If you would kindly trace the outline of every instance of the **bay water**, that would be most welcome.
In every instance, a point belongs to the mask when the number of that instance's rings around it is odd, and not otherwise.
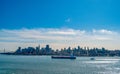
[[[120,57],[95,57],[94,56],[95,60],[90,60],[91,57],[76,57],[78,58],[74,60],[66,59],[52,59],[51,56],[26,56],[18,55],[20,56],[12,55],[0,55],[0,74],[120,74]]]

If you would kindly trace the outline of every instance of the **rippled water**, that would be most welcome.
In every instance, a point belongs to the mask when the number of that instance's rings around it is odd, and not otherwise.
[[[120,74],[120,58],[118,57],[95,57],[95,60],[90,60],[91,57],[77,57],[77,59],[76,60],[64,59],[51,59],[51,57],[49,56],[16,56],[4,55],[0,55],[0,74]]]

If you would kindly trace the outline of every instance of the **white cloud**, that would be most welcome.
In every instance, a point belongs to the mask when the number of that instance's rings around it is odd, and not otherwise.
[[[72,19],[68,18],[64,21],[66,22],[70,22],[71,20]]]
[[[77,34],[81,35],[85,33],[85,31],[76,30],[70,29],[45,29],[41,28],[43,29],[28,29],[14,30],[1,30],[0,32],[2,33],[2,37],[3,35],[6,39],[6,37],[10,37],[14,38],[17,37],[19,39],[36,39],[34,40],[39,39],[51,39],[49,40],[54,39],[61,39],[59,40],[64,39],[67,37],[68,40],[69,38],[77,35],[79,35]]]
[[[93,31],[92,31],[94,39],[99,40],[114,40],[115,37],[120,35],[116,32],[104,29],[98,30],[93,29]]]
[[[48,34],[52,34],[56,35],[54,34],[59,35],[71,35],[84,34],[86,32],[84,31],[77,30],[69,29],[58,29],[56,30],[48,31]]]
[[[91,31],[82,30],[70,29],[62,29],[46,28],[41,28],[39,29],[25,29],[13,30],[1,29],[0,32],[0,41],[1,45],[0,46],[2,50],[3,48],[3,47],[2,43],[6,44],[12,42],[10,43],[18,42],[18,44],[21,43],[27,43],[44,44],[51,44],[55,48],[60,48],[67,46],[83,45],[87,46],[91,46],[91,47],[95,45],[97,47],[107,46],[107,48],[112,48],[110,43],[114,43],[113,46],[113,48],[118,48],[120,43],[120,37],[119,33],[112,31],[104,29],[99,30],[95,30],[95,29]],[[96,42],[99,42],[97,45]],[[116,43],[118,44],[115,44]],[[14,44],[13,45],[14,47]],[[56,47],[55,46],[56,44]]]
[[[104,29],[98,30],[93,29],[93,33],[100,34],[116,34],[116,32]]]

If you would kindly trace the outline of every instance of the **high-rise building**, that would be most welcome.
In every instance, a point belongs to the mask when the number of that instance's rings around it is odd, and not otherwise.
[[[39,54],[40,50],[40,45],[36,47],[36,54]]]

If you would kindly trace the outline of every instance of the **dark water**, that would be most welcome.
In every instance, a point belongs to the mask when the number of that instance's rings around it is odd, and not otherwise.
[[[77,57],[77,59],[76,60],[64,59],[51,59],[51,57],[49,56],[12,56],[4,55],[0,55],[0,74],[120,74],[120,58],[118,57],[95,57],[96,60],[90,60],[90,57]]]

